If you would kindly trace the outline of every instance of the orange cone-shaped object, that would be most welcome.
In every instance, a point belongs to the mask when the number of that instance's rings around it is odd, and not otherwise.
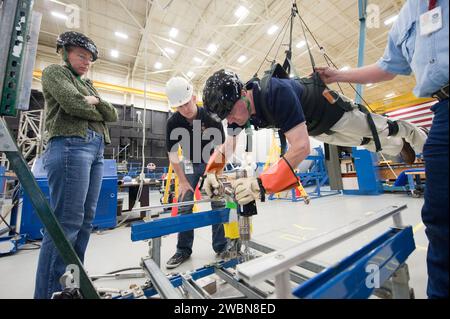
[[[198,185],[195,191],[195,200],[198,201],[202,199],[201,193],[199,187]]]
[[[178,207],[172,207],[171,216],[174,217],[178,215]],[[177,203],[178,201],[179,200],[175,197],[174,196],[173,203]]]

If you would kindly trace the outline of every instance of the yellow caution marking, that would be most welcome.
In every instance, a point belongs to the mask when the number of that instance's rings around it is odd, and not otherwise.
[[[420,223],[413,228],[413,232],[414,234],[424,227],[424,225],[422,222]]]
[[[313,231],[317,230],[316,228],[304,227],[300,225],[296,224],[294,224],[295,227],[301,230],[308,231]]]
[[[282,239],[283,239],[294,242],[299,243],[300,243],[306,240],[306,238],[301,236],[297,236],[288,234],[285,234],[279,237]]]
[[[416,249],[420,251],[427,251],[427,247],[416,245]]]

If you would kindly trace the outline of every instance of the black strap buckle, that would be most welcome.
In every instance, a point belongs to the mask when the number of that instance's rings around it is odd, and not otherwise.
[[[257,178],[258,184],[259,184],[260,192],[261,202],[265,202],[266,200],[266,192],[264,187],[260,178]]]
[[[444,100],[449,98],[449,86],[448,84],[444,86],[438,91],[433,94],[432,97],[438,99],[440,101]]]

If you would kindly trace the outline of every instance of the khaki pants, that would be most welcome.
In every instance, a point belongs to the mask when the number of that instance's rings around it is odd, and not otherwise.
[[[367,121],[366,114],[362,113],[359,109],[354,109],[353,111],[345,113],[341,119],[329,130],[335,133],[331,135],[323,134],[313,137],[327,144],[353,147],[361,146],[364,138],[371,138],[371,143],[362,146],[370,151],[376,152],[376,149],[372,134]],[[394,136],[388,136],[389,132],[388,120],[386,117],[376,114],[372,114],[373,119],[379,136],[382,148],[382,152],[388,155],[395,156],[399,154],[403,147],[403,138],[410,144],[417,154],[422,153],[427,136],[421,129],[407,122],[399,120],[397,122],[399,126],[399,132]]]

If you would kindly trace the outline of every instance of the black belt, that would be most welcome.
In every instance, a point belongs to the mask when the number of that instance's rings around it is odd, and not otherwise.
[[[449,84],[447,84],[438,91],[433,94],[432,97],[438,99],[439,101],[443,101],[444,100],[449,99]]]

